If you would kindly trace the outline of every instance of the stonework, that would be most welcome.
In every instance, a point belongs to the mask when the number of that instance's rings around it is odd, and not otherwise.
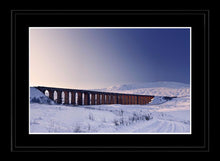
[[[37,86],[39,87],[35,87],[45,94],[45,90],[49,92],[49,97],[50,99],[55,101],[57,104],[61,104],[62,102],[62,92],[64,92],[64,104],[81,105],[91,105],[110,104],[138,104],[142,105],[147,104],[154,98],[154,96],[142,95],[133,94],[113,93],[106,92],[92,91],[85,90],[71,89],[57,88],[47,87]],[[54,98],[54,94],[55,90],[57,93],[57,99],[55,100]],[[69,93],[71,93],[71,102],[69,102]],[[78,97],[75,97],[77,93]],[[84,101],[83,98],[83,94],[84,96]]]

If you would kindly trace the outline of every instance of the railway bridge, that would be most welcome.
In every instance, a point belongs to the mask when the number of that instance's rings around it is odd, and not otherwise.
[[[36,88],[46,95],[52,100],[56,102],[58,104],[62,104],[83,105],[91,105],[112,104],[125,104],[123,105],[132,104],[137,104],[144,105],[150,103],[154,96],[148,95],[127,94],[121,93],[105,92],[89,90],[72,89],[62,88],[46,87],[42,86],[38,86],[34,88]]]

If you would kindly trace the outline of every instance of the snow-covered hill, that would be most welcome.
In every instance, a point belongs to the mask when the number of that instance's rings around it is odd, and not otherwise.
[[[190,95],[190,86],[191,85],[177,82],[168,82],[162,81],[160,82],[151,82],[135,84],[126,84],[114,86],[108,88],[96,89],[98,91],[102,91],[115,92],[124,93],[141,94],[145,95],[164,96],[171,96],[171,97],[175,96],[179,97],[188,96]]]
[[[157,87],[155,88],[161,87],[166,88],[164,87],[169,88],[173,88],[177,89],[178,88],[182,88],[189,87],[189,84],[187,84],[176,82],[159,81],[157,82],[152,82],[140,83],[126,84],[114,86],[107,88],[104,89],[107,90],[113,91],[118,90],[131,90],[143,88],[153,88]]]
[[[49,104],[54,104],[54,101],[50,99],[46,96],[39,90],[33,87],[30,87],[30,103],[34,103]]]

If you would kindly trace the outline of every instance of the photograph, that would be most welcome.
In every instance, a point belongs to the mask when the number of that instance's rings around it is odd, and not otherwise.
[[[191,43],[192,28],[185,26],[181,27],[76,27],[29,27],[29,100],[29,134],[103,134],[129,134],[182,134],[187,135],[192,134],[191,95],[192,84],[191,81]]]

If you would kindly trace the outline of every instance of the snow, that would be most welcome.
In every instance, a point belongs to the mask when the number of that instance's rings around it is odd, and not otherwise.
[[[49,104],[55,104],[53,100],[50,99],[46,96],[40,91],[37,89],[33,87],[30,87],[30,103],[34,103]]]
[[[57,133],[74,134],[141,134],[191,134],[190,94],[190,89],[189,85],[172,82],[154,82],[152,83],[126,85],[122,85],[115,87],[106,88],[105,91],[125,93],[132,93],[156,95],[150,104],[144,105],[121,105],[117,104],[105,105],[91,105],[83,106],[59,105],[51,103],[45,95],[38,90],[32,87],[30,90],[30,100],[34,98],[41,98],[45,101],[37,102],[30,101],[30,115],[29,118],[30,126],[29,130],[31,134],[39,133],[38,134],[46,133],[55,134]],[[170,100],[165,99],[163,96],[178,96]]]

